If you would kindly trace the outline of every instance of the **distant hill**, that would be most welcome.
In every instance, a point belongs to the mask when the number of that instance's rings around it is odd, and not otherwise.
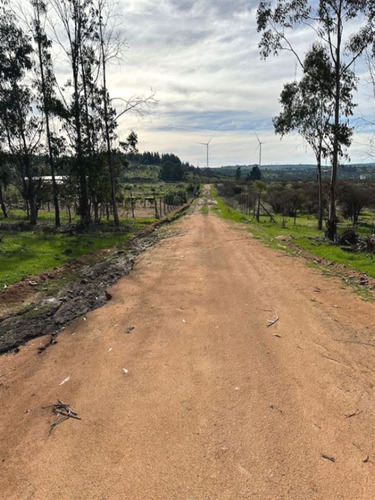
[[[279,164],[275,165],[262,165],[260,169],[279,169],[283,168],[294,169],[315,168],[315,164]],[[230,165],[218,167],[214,168],[214,170],[221,171],[228,171],[226,170],[235,171],[239,167],[246,172],[251,171],[254,166],[258,166],[258,164],[252,164],[250,165]]]
[[[316,164],[272,164],[268,165],[262,165],[261,168],[263,170],[272,170],[289,169],[293,170],[306,169],[316,168]],[[238,167],[242,167],[240,169],[246,172],[251,170],[251,169],[258,164],[253,164],[249,165],[232,165],[217,167],[213,168],[213,170],[220,172],[228,170],[235,172]],[[375,168],[375,163],[358,163],[354,164],[349,164],[343,165],[339,168]],[[325,167],[323,164],[323,168],[329,168],[329,166]]]
[[[316,165],[312,164],[281,164],[277,165],[261,165],[262,178],[265,180],[281,180],[312,179],[316,178]],[[350,164],[342,165],[339,169],[339,178],[346,179],[362,179],[375,177],[375,163],[365,163],[363,164]],[[218,167],[211,169],[218,175],[230,178],[234,178],[238,167],[241,167],[241,178],[246,178],[247,174],[250,173],[255,164],[250,165],[234,165]],[[323,165],[322,168],[323,177],[329,177],[330,173],[330,167]]]
[[[123,154],[119,155],[119,160],[122,161],[122,168],[121,181],[128,183],[154,183],[162,179],[166,181],[182,180],[181,178],[177,179],[170,178],[166,178],[162,172],[164,166],[169,163],[169,169],[175,165],[179,165],[183,173],[183,180],[187,182],[202,183],[218,180],[226,177],[224,173],[215,173],[212,169],[195,167],[187,162],[182,162],[179,157],[172,153],[168,154],[161,154],[157,152],[145,152],[143,153],[130,153],[126,155]]]
[[[150,183],[157,182],[159,178],[159,174],[162,164],[165,159],[171,158],[181,163],[185,171],[185,180],[190,181],[206,182],[219,181],[226,178],[235,178],[237,168],[241,167],[241,178],[244,180],[257,164],[243,165],[228,165],[220,167],[208,168],[201,168],[192,166],[188,163],[184,163],[176,156],[172,154],[166,155],[150,152],[122,155],[122,158],[127,160],[123,166],[121,180],[124,182],[139,183]],[[279,164],[277,165],[261,165],[262,178],[267,181],[310,180],[316,179],[316,164]],[[339,170],[339,178],[344,179],[357,179],[355,180],[375,178],[375,163],[367,163],[363,164],[349,164],[341,166]],[[330,177],[330,167],[323,165],[322,170],[322,174],[324,178]]]

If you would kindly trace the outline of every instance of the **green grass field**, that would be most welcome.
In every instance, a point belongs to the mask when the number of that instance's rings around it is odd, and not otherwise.
[[[250,231],[256,238],[262,241],[271,247],[284,250],[288,252],[295,252],[296,247],[303,249],[316,256],[340,264],[344,264],[353,268],[357,271],[365,273],[372,277],[375,277],[375,260],[373,260],[363,252],[350,253],[336,245],[332,245],[322,240],[323,238],[323,233],[317,229],[317,221],[315,217],[311,216],[298,216],[296,225],[294,225],[294,219],[290,217],[285,217],[275,216],[276,223],[271,222],[268,216],[261,217],[260,223],[251,222],[251,216],[246,216],[230,207],[228,207],[220,197],[218,197],[215,187],[212,187],[212,196],[217,202],[217,206],[211,209],[217,212],[222,218],[237,223],[242,223],[246,224],[246,229]],[[362,223],[358,232],[364,236],[371,233],[374,215],[369,212],[364,212],[361,218]],[[344,222],[339,229],[340,232],[348,226]],[[286,226],[282,228],[282,220],[285,220]]]
[[[0,230],[0,287],[14,283],[26,277],[45,272],[61,266],[81,256],[97,252],[102,249],[112,247],[125,248],[130,239],[144,227],[153,222],[155,219],[145,218],[132,220],[122,220],[120,230],[116,232],[106,230],[105,225],[101,226],[100,229],[94,228],[87,233],[70,235],[66,233],[51,234],[40,229],[32,231],[20,231]],[[41,213],[39,221],[49,222],[53,214]]]
[[[9,225],[23,222],[27,223],[26,216],[24,211],[19,209],[12,209],[8,211],[8,218],[5,219],[1,213],[0,218],[0,222],[1,226],[5,228]],[[54,211],[49,212],[40,210],[38,214],[38,225],[49,225],[53,226],[54,222]],[[62,225],[68,225],[68,214],[61,210],[60,216]],[[72,224],[77,223],[79,219],[77,216],[72,215]]]

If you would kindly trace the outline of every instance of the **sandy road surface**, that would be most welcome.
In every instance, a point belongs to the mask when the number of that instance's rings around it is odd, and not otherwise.
[[[242,231],[212,215],[205,216],[197,211],[175,224],[176,234],[142,255],[133,272],[112,287],[113,301],[78,321],[58,337],[58,344],[37,355],[40,338],[29,343],[18,354],[0,357],[0,498],[5,499],[120,499],[132,500],[347,499],[375,499],[375,348],[365,344],[374,342],[374,305],[364,303],[338,282],[306,267],[303,262],[264,247]],[[59,399],[69,402],[83,420],[63,422],[48,438],[49,414],[40,408]],[[275,311],[281,320],[268,329],[266,320],[275,318]],[[131,334],[124,333],[130,325],[135,327]],[[59,386],[68,375],[71,380]]]

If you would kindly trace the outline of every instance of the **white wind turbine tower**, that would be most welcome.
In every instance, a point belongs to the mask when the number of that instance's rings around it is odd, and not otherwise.
[[[261,142],[257,134],[257,133],[254,134],[256,135],[258,142],[258,148],[257,146],[256,151],[257,151],[259,147],[259,167],[261,166],[262,156],[262,146],[264,143],[265,142]]]
[[[207,143],[203,142],[197,144],[204,145],[205,145],[207,150],[206,152],[207,156],[206,158],[207,164],[207,168],[209,168],[209,146],[212,140],[212,137]]]

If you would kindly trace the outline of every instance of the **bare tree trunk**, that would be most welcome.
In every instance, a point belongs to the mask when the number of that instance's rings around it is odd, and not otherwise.
[[[88,227],[90,220],[87,179],[87,163],[83,153],[82,130],[82,122],[80,102],[80,84],[79,79],[80,49],[83,42],[84,35],[85,23],[82,4],[76,0],[71,2],[72,14],[67,8],[67,2],[54,1],[56,11],[60,18],[66,30],[69,41],[69,54],[72,72],[73,88],[73,100],[72,105],[75,139],[75,167],[77,174],[79,185],[79,208],[80,222],[83,227]],[[69,24],[70,15],[74,25],[74,30],[70,31]]]
[[[53,195],[53,200],[55,212],[55,227],[57,228],[61,226],[58,196],[58,190],[56,181],[54,156],[52,146],[50,126],[49,105],[47,97],[46,81],[45,77],[43,56],[42,49],[42,35],[41,31],[40,8],[39,2],[35,2],[35,8],[37,27],[36,25],[39,66],[41,79],[41,86],[43,102],[43,108],[45,120],[48,149],[48,156],[52,179]]]
[[[134,202],[133,196],[131,192],[131,206],[132,218],[134,219],[135,217]]]
[[[154,198],[154,202],[155,214],[155,218],[158,219],[159,219],[158,209],[157,206],[157,201],[155,196]]]
[[[78,78],[78,73],[76,73],[74,79],[74,97],[75,101],[74,106],[74,117],[76,132],[76,166],[79,173],[79,186],[80,190],[79,205],[79,211],[81,222],[84,227],[88,226],[90,222],[90,215],[89,210],[88,195],[85,160],[83,156],[82,149],[81,122],[80,106],[79,101]]]
[[[322,184],[321,163],[321,159],[319,156],[317,159],[317,164],[318,196],[318,230],[322,230],[323,224],[323,210],[322,189]]]
[[[29,204],[27,199],[26,196],[23,196],[24,200],[25,209],[26,215],[26,219],[29,220],[30,216]]]
[[[21,133],[24,145],[24,152],[25,150],[23,161],[24,161],[26,177],[26,196],[28,204],[29,210],[29,221],[31,225],[36,225],[37,221],[37,209],[35,197],[35,187],[30,162],[30,157],[27,149],[26,140],[22,130]]]
[[[6,206],[4,202],[3,195],[2,186],[0,182],[0,203],[1,209],[3,213],[4,218],[8,218],[8,216]]]
[[[260,202],[261,196],[259,192],[258,196],[257,205],[256,220],[259,224],[260,220]]]
[[[86,134],[88,155],[89,163],[88,161],[87,176],[88,180],[87,185],[87,192],[89,213],[91,213],[91,204],[90,202],[95,196],[97,194],[90,189],[91,182],[91,170],[93,163],[93,158],[94,156],[93,151],[92,128],[90,124],[89,105],[89,99],[87,89],[87,78],[84,66],[83,61],[82,47],[80,47],[80,62],[82,81],[82,87],[84,99],[84,106],[81,112],[82,126],[86,128]]]
[[[93,202],[94,212],[94,220],[97,225],[100,221],[99,212],[99,203],[94,198]]]
[[[37,223],[37,208],[34,196],[31,196],[29,199],[29,206],[30,212],[29,217],[29,221],[31,225],[36,225]]]
[[[330,241],[334,241],[337,231],[336,200],[337,173],[338,169],[339,143],[340,121],[340,104],[341,82],[341,51],[342,33],[341,14],[342,2],[339,2],[339,8],[337,16],[337,35],[336,50],[335,73],[335,106],[334,129],[334,138],[333,149],[332,168],[329,195],[329,210],[326,235]]]
[[[114,175],[113,168],[113,162],[111,146],[111,142],[109,122],[108,109],[108,94],[106,76],[106,57],[104,44],[103,31],[102,18],[102,14],[100,11],[99,28],[101,51],[102,66],[103,86],[104,119],[105,129],[105,135],[107,150],[107,155],[109,171],[110,175],[111,193],[111,197],[114,220],[115,225],[119,227],[119,219],[116,198],[116,192]]]

